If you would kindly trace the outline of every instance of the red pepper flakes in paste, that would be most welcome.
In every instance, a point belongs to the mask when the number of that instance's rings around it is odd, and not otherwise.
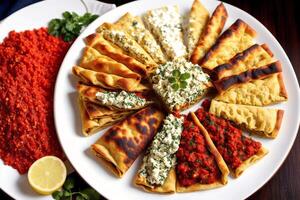
[[[57,138],[54,125],[53,110],[53,96],[55,80],[61,63],[71,44],[48,34],[46,28],[41,28],[30,31],[19,32],[11,31],[8,36],[0,46],[0,157],[6,165],[9,165],[18,170],[21,174],[26,173],[28,169],[33,162],[41,157],[48,155],[54,155],[63,158],[63,153]]]
[[[206,129],[219,152],[222,156],[228,166],[233,170],[240,166],[243,162],[249,158],[254,155],[259,151],[261,147],[261,143],[243,135],[242,136],[242,131],[234,127],[229,121],[215,116],[210,113],[205,111],[203,108],[199,108],[195,113],[201,123]]]
[[[215,159],[214,155],[210,153],[207,142],[202,134],[200,129],[193,121],[190,114],[184,119],[184,128],[181,137],[180,145],[176,155],[177,157],[177,162],[176,171],[179,183],[181,185],[186,187],[195,184],[208,184],[216,182],[221,176],[221,172]]]

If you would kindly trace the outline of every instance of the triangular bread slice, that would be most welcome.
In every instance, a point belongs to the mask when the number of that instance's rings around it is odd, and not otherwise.
[[[113,24],[108,23],[104,23],[99,27],[97,28],[97,32],[103,34],[103,37],[120,48],[130,56],[147,66],[147,70],[148,68],[151,72],[157,65],[151,57],[134,39],[125,31],[121,29],[117,26]]]
[[[186,39],[187,48],[189,56],[190,57],[193,52],[202,32],[203,32],[206,25],[209,19],[210,14],[209,14],[208,10],[204,7],[200,1],[201,0],[194,0],[191,9],[189,13],[188,20],[187,31],[185,35]]]
[[[195,113],[197,119],[201,125],[200,127],[203,131],[207,133],[219,151],[224,160],[228,166],[231,172],[235,178],[239,177],[246,169],[265,156],[269,152],[260,142],[256,141],[250,137],[243,135],[242,130],[234,127],[230,121],[223,118],[217,117],[210,113],[206,112],[203,108],[199,108]]]
[[[284,85],[282,73],[277,73],[260,80],[255,80],[242,84],[238,85],[237,87],[231,88],[225,91],[221,94],[216,97],[215,96],[215,100],[221,101],[227,103],[260,106],[264,106],[288,100],[288,96]]]
[[[164,51],[168,58],[172,60],[179,57],[186,57],[187,55],[186,48],[183,41],[182,24],[181,16],[180,15],[178,5],[172,6],[166,6],[152,10],[147,11],[143,18],[146,26],[151,32],[159,42]]]
[[[215,88],[219,91],[217,92],[222,93],[227,90],[231,88],[239,86],[241,84],[249,82],[254,80],[263,79],[271,75],[282,71],[282,67],[280,62],[276,60],[276,62],[269,64],[265,66],[261,66],[261,67],[248,70],[237,75],[233,75],[222,79],[221,80],[213,81]]]
[[[134,58],[130,56],[129,56],[120,48],[104,38],[102,34],[96,33],[90,35],[85,38],[85,42],[87,45],[92,47],[102,54],[111,58],[118,62],[119,62],[125,65],[130,69],[135,72],[139,74],[143,77],[147,77],[147,68],[145,65]]]
[[[209,112],[217,116],[217,117],[221,117],[230,120],[240,127],[254,134],[269,138],[275,138],[279,131],[284,112],[283,110],[275,109],[268,109],[260,107],[244,105],[230,104],[221,102],[214,100],[212,100]]]
[[[197,64],[198,64],[207,52],[214,44],[222,31],[228,16],[226,9],[223,3],[220,3],[215,10],[208,21],[207,24],[202,32],[200,37],[197,43],[196,47],[193,52],[190,59],[192,63]]]
[[[228,63],[220,65],[213,69],[212,73],[213,79],[218,80],[229,76],[236,75],[242,72],[272,63],[276,61],[276,60],[273,56],[273,54],[266,44],[261,45],[255,44],[234,57],[228,62]]]
[[[219,65],[226,63],[233,57],[238,53],[243,51],[254,44],[253,38],[256,36],[256,32],[246,23],[240,19],[238,19],[222,34],[216,42],[206,54],[202,60],[199,64],[203,67],[207,69],[211,70]]]
[[[124,90],[130,92],[139,92],[150,89],[147,86],[140,83],[140,79],[134,78],[123,77],[122,74],[118,74],[118,75],[105,72],[99,72],[92,70],[86,69],[78,66],[74,66],[73,69],[73,74],[77,76],[83,80],[81,81],[83,81],[88,84],[92,84],[98,86],[108,89],[117,90]]]
[[[79,99],[79,108],[81,117],[82,127],[82,134],[85,136],[89,136],[125,118],[130,115],[134,111],[115,111],[108,109],[105,107],[82,100],[80,96]]]
[[[165,56],[162,51],[161,48],[149,30],[146,29],[143,23],[141,18],[138,16],[133,16],[129,13],[127,13],[121,17],[115,24],[118,28],[122,30],[127,32],[142,48],[148,53],[157,64],[162,64],[166,62],[166,60]]]
[[[221,155],[215,146],[207,132],[199,122],[196,117],[194,113],[190,113],[186,118],[184,124],[184,129],[181,138],[179,149],[177,155],[184,154],[185,156],[177,157],[177,163],[176,170],[177,177],[176,192],[189,192],[194,191],[205,190],[219,187],[223,186],[227,183],[227,179],[229,172],[229,170],[226,164]],[[194,173],[198,178],[198,182],[191,184],[186,184],[184,180],[188,176],[188,172]],[[193,171],[183,172],[186,170],[178,170],[187,165],[192,167],[195,161],[200,165],[194,168],[198,171]],[[189,150],[190,145],[195,145],[197,149],[204,149],[201,151],[194,152]],[[207,182],[206,177],[213,177],[216,179],[212,182]],[[210,163],[209,170],[206,169],[207,166],[203,166],[203,163]],[[202,176],[201,172],[205,171],[207,176]],[[186,136],[184,133],[185,130],[188,134]],[[211,170],[213,167],[216,171]],[[194,155],[188,157],[186,155]],[[195,135],[190,136],[194,133]],[[188,147],[185,145],[188,144]]]

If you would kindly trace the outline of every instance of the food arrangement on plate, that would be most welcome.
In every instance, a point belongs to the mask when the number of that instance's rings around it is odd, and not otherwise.
[[[95,32],[85,38],[85,47],[79,64],[72,69],[73,74],[80,78],[77,88],[79,95],[78,102],[80,109],[83,135],[88,136],[111,126],[91,147],[91,151],[102,161],[102,165],[118,177],[122,177],[135,161],[139,155],[143,155],[142,163],[133,179],[136,186],[150,192],[165,193],[186,192],[216,188],[226,185],[229,173],[238,178],[248,167],[264,157],[269,151],[259,142],[246,135],[243,131],[266,138],[275,139],[279,132],[284,110],[262,107],[288,100],[283,80],[281,63],[273,55],[267,44],[255,44],[256,31],[239,18],[227,30],[223,31],[228,15],[224,4],[219,4],[211,15],[199,0],[195,0],[184,24],[178,6],[166,6],[148,11],[142,16],[137,16],[127,13],[114,23],[102,23]],[[212,100],[203,100],[203,108],[199,107],[193,112],[184,114],[185,110],[201,101],[206,96]]]

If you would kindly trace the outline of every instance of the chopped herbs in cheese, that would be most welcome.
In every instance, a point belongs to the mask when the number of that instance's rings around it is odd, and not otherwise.
[[[179,147],[181,135],[183,128],[183,117],[178,118],[171,114],[169,114],[164,121],[161,131],[157,133],[143,160],[143,164],[140,173],[142,176],[146,177],[148,183],[158,185],[162,185],[166,179],[168,175],[171,168],[175,166],[176,162],[176,153]]]
[[[120,92],[97,92],[96,95],[97,100],[99,100],[101,104],[108,106],[114,106],[118,108],[127,109],[133,109],[142,107],[146,104],[146,100],[137,96],[136,94],[132,93],[127,93],[126,91],[122,91]]]
[[[178,57],[185,57],[187,53],[186,48],[183,42],[182,27],[182,20],[178,10],[178,6],[170,6],[168,7],[164,7],[149,11],[145,17],[145,21],[148,27],[156,37],[157,37],[166,53],[171,59]]]
[[[163,100],[168,107],[172,110],[176,106],[181,106],[187,103],[192,103],[200,96],[205,92],[207,87],[206,85],[209,81],[209,76],[205,73],[203,71],[201,67],[185,60],[186,59],[175,59],[174,61],[170,61],[158,67],[151,78],[153,84],[153,88],[156,92]]]

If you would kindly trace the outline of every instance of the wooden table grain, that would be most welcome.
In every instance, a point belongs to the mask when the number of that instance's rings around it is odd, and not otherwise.
[[[300,7],[296,4],[296,0],[224,0],[224,1],[237,7],[249,13],[257,19],[268,28],[277,39],[284,49],[288,56],[295,70],[298,80],[300,77],[300,23],[296,21],[297,10],[299,13]],[[276,200],[292,200],[300,199],[300,144],[299,129],[298,131],[298,136],[295,141],[293,147],[284,163],[273,177],[259,190],[248,198],[250,200],[265,200],[269,199]],[[129,2],[131,0],[102,0],[102,1],[119,5]],[[0,191],[0,199],[11,199],[2,191]]]

